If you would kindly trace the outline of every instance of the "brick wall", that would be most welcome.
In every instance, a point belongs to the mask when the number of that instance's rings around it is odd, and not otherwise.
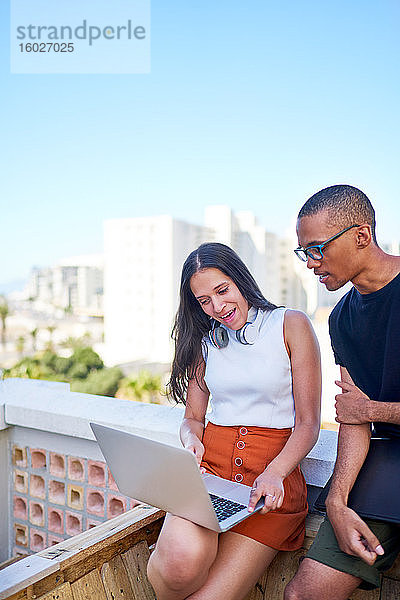
[[[10,511],[11,534],[13,539],[13,554],[17,555],[39,551],[122,513],[135,506],[137,502],[119,493],[111,473],[104,462],[59,453],[39,448],[10,444],[9,448],[10,462],[10,469],[12,476]]]

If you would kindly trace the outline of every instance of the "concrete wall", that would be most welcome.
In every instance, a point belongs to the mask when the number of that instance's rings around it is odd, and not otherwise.
[[[122,429],[173,445],[180,445],[178,433],[184,409],[179,406],[159,406],[104,397],[70,392],[69,385],[30,380],[8,379],[0,383],[0,512],[7,517],[0,520],[0,560],[5,560],[9,555],[36,552],[131,508],[135,502],[119,493],[89,426],[91,421]],[[321,431],[319,442],[304,461],[302,467],[308,484],[312,487],[322,487],[331,474],[336,454],[336,433],[328,431]]]

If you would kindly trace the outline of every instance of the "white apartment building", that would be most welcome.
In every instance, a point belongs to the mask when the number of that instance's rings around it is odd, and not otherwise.
[[[140,361],[165,363],[169,362],[173,348],[170,334],[174,316],[177,308],[181,267],[189,252],[194,249],[209,237],[205,228],[174,219],[169,215],[155,217],[118,219],[106,221],[104,242],[105,258],[105,290],[104,305],[105,361],[110,364],[119,364],[136,360]]]
[[[77,256],[61,260],[55,265],[50,267],[33,269],[25,292],[26,298],[31,298],[37,303],[44,307],[48,306],[64,309],[69,309],[76,315],[103,316],[103,256],[98,254]]]
[[[105,222],[105,266],[104,295],[105,361],[109,364],[120,364],[134,361],[158,363],[169,363],[172,357],[173,347],[171,339],[171,330],[178,303],[180,276],[183,263],[189,253],[205,241],[217,241],[228,244],[235,249],[248,266],[266,297],[275,303],[307,309],[307,300],[303,285],[294,271],[293,263],[296,258],[292,252],[282,260],[282,242],[276,236],[265,231],[250,212],[234,213],[228,206],[210,206],[206,208],[204,226],[195,225],[166,216],[114,219]],[[295,284],[289,277],[296,278]]]

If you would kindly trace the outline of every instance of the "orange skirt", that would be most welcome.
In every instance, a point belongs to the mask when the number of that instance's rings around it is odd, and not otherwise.
[[[220,426],[208,423],[204,431],[203,442],[205,449],[202,465],[210,473],[251,487],[256,479],[279,453],[285,445],[292,432],[292,429],[275,429],[245,426]],[[301,548],[305,533],[305,518],[308,511],[306,483],[298,465],[284,481],[284,500],[281,508],[263,515],[257,513],[229,530],[246,536],[277,550],[293,550]]]

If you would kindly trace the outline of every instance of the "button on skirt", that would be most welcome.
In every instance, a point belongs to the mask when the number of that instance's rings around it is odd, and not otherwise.
[[[275,429],[246,426],[221,426],[208,423],[204,431],[203,442],[205,449],[202,465],[210,473],[252,487],[255,480],[279,453],[285,445],[292,432],[292,429]],[[306,484],[302,473],[298,465],[284,481],[284,500],[281,508],[263,515],[256,513],[230,530],[246,536],[277,550],[293,550],[301,548],[305,533],[305,518],[308,512]]]

